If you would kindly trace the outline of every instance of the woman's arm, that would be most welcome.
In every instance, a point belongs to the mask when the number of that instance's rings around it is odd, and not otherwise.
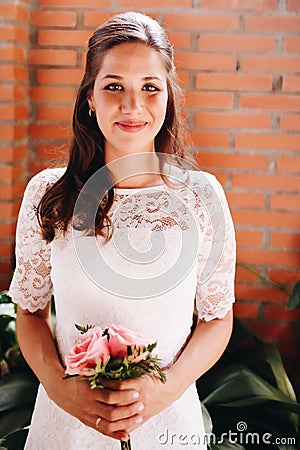
[[[76,377],[63,380],[65,373],[58,356],[51,330],[50,302],[44,310],[39,310],[32,314],[28,310],[18,307],[17,318],[17,334],[22,354],[44,387],[50,399],[67,412],[77,418],[86,425],[95,429],[110,437],[120,440],[128,438],[128,433],[134,429],[140,418],[138,413],[141,406],[137,392],[129,387],[121,391],[113,391],[105,389],[91,389],[88,383]],[[98,428],[96,426],[96,421],[98,417],[102,418]]]

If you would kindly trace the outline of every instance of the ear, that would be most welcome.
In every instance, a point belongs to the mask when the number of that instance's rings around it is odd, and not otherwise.
[[[90,97],[88,98],[87,99],[89,105],[89,108],[93,111],[95,110],[92,97]]]

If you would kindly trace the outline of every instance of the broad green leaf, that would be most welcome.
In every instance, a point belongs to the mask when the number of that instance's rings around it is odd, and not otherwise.
[[[0,380],[0,413],[6,411],[26,405],[30,405],[34,403],[36,395],[38,384],[37,380],[32,376],[28,374],[19,373],[15,373],[6,376]]]
[[[287,301],[286,308],[287,310],[291,310],[296,308],[299,307],[300,303],[300,280],[298,280],[294,285],[290,294]]]

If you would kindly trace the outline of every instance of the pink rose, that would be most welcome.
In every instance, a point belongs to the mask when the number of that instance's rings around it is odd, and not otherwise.
[[[122,359],[128,356],[128,351],[127,347],[130,346],[132,351],[137,348],[142,350],[151,343],[147,340],[140,334],[125,327],[112,324],[107,330],[107,332],[109,335],[108,345],[111,356],[120,359]],[[138,362],[139,357],[139,361],[146,358],[148,352],[144,352],[144,353],[136,358],[134,362]]]
[[[110,354],[108,346],[107,337],[102,335],[102,331],[100,327],[95,327],[90,329],[78,338],[75,342],[72,349],[70,351],[65,357],[66,373],[70,375],[90,375],[89,369],[94,369],[99,361],[103,363],[108,359]]]

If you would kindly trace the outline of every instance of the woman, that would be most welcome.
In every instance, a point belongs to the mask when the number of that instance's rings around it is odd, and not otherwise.
[[[172,48],[163,30],[157,22],[139,13],[124,13],[110,19],[96,30],[89,42],[85,72],[78,94],[73,117],[74,136],[67,169],[48,169],[35,176],[27,186],[18,220],[16,245],[17,265],[9,293],[18,304],[17,330],[21,351],[41,382],[25,449],[119,449],[119,440],[127,440],[130,435],[133,448],[146,449],[171,448],[206,448],[201,408],[194,382],[218,360],[227,345],[232,330],[232,312],[235,259],[235,243],[233,225],[222,188],[212,175],[196,170],[184,170],[182,161],[184,150],[179,131],[178,89],[175,82]],[[91,390],[88,384],[77,378],[64,380],[64,358],[78,335],[74,323],[99,325],[104,328],[111,323],[119,323],[157,341],[157,349],[168,380],[164,385],[148,377],[133,380],[104,382],[105,389]],[[56,312],[56,340],[52,336],[50,318],[50,301],[53,292],[55,300]],[[195,298],[199,320],[191,334]]]

